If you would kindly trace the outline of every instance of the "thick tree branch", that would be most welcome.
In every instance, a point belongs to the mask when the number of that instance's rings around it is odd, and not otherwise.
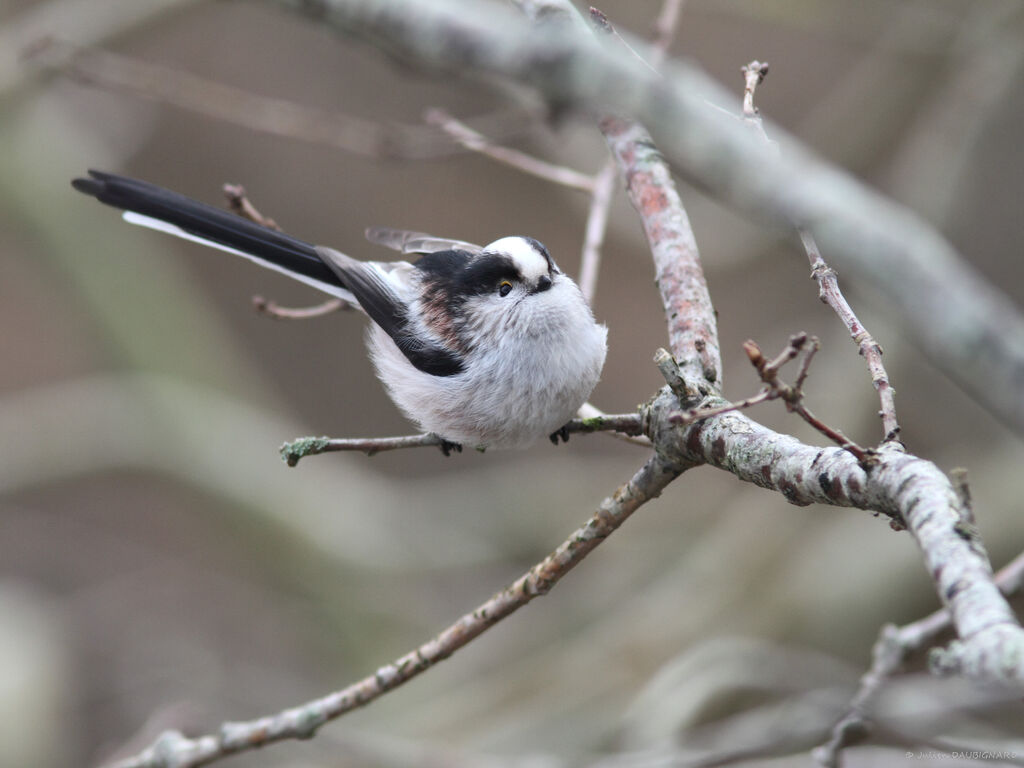
[[[720,392],[722,384],[722,368],[715,314],[704,276],[695,237],[667,165],[643,126],[630,120],[611,117],[601,120],[601,129],[624,178],[630,199],[641,218],[655,264],[656,280],[666,314],[670,347],[684,378],[690,385]]]
[[[370,702],[444,660],[495,624],[539,596],[546,593],[644,503],[654,498],[689,465],[674,465],[654,454],[633,477],[602,503],[595,514],[581,527],[572,533],[558,548],[524,575],[471,612],[466,614],[434,638],[352,685],[314,701],[253,721],[223,724],[218,733],[191,739],[175,731],[164,732],[152,746],[136,756],[114,763],[112,768],[195,768],[229,755],[257,748],[280,740],[309,738],[325,723]]]
[[[726,413],[679,430],[671,416],[679,411],[677,398],[666,389],[652,401],[645,416],[650,427],[649,435],[668,460],[707,463],[729,471],[741,479],[777,491],[795,505],[817,503],[871,510],[889,516],[896,527],[908,527],[918,544],[939,595],[947,607],[960,640],[932,661],[934,669],[1024,686],[1024,632],[993,581],[987,555],[949,479],[933,463],[906,454],[894,445],[884,444],[867,470],[850,452],[839,448],[815,448],[787,435],[779,434],[737,413]]]
[[[599,124],[613,158],[624,180],[631,202],[641,218],[655,264],[657,282],[666,314],[670,344],[680,374],[687,385],[705,394],[712,389],[719,393],[722,387],[721,362],[715,313],[704,275],[695,236],[670,171],[645,128],[636,121],[610,115],[601,119]],[[678,3],[669,2],[658,19],[658,37],[650,52],[655,63],[663,62],[673,25],[678,21]],[[591,20],[600,32],[614,37],[628,51],[639,58],[639,54],[619,36],[606,16],[595,8],[591,8]]]
[[[970,511],[952,490],[949,480],[935,466],[914,457],[904,457],[918,464],[909,465],[878,487],[878,507],[865,497],[852,505],[889,513],[895,528],[909,526],[925,556],[926,563],[943,600],[950,606],[961,642],[933,656],[934,668],[1024,684],[1024,635],[1006,601],[1000,597],[991,580],[991,569],[975,528],[966,526]],[[667,288],[659,282],[673,340],[685,351],[706,352],[705,338],[718,345],[713,312],[707,292],[694,240],[691,255],[686,244],[694,238],[665,164],[643,127],[635,122],[607,118],[601,125],[627,180],[634,206],[640,215],[657,265],[664,235],[682,252],[674,259],[663,260],[680,278]],[[770,481],[775,462],[790,463],[798,456],[773,444],[775,436],[742,430],[746,438],[730,445],[723,435],[707,439],[704,459],[755,483]],[[780,386],[775,374],[780,366],[800,352],[791,339],[792,353],[767,362],[754,344],[746,351],[771,392],[786,400],[787,406],[843,447],[865,473],[865,479],[879,480],[886,472],[877,453],[868,453],[816,418],[803,406],[801,389],[814,348],[808,353],[794,387]],[[825,453],[801,446],[811,464],[788,466],[775,485],[792,503],[803,503],[801,489],[824,492],[833,504],[842,504],[841,481],[815,465]],[[687,404],[700,380],[690,364],[666,377],[675,386],[675,402]],[[690,447],[703,428],[716,429],[723,419],[740,418],[733,404],[720,405],[729,415],[707,418],[676,437]],[[761,67],[748,69],[745,109],[748,119],[756,117],[752,93],[765,72]],[[648,415],[649,436],[661,452],[668,448],[657,433],[659,420]],[[760,454],[764,460],[745,478],[740,461]],[[652,174],[638,173],[634,153],[644,153]],[[684,324],[710,319],[710,328],[677,327],[681,317]],[[893,439],[896,433],[894,410],[888,410],[893,426],[886,438]],[[853,491],[861,488],[859,478],[851,477]],[[715,407],[714,403],[705,402],[698,413]],[[922,495],[907,495],[907,488],[922,490]],[[893,443],[890,452],[897,455],[903,447]],[[716,384],[704,366],[702,373],[709,382]],[[819,489],[804,485],[812,476]],[[620,146],[615,139],[629,136]],[[755,123],[763,131],[759,116]]]
[[[733,99],[693,67],[679,62],[666,62],[663,77],[628,53],[597,45],[583,36],[536,28],[497,6],[445,0],[424,4],[408,0],[279,0],[341,31],[371,38],[429,68],[490,76],[499,75],[533,86],[557,106],[632,116],[650,128],[663,152],[694,181],[748,214],[806,228],[844,272],[870,285],[886,300],[887,310],[906,325],[929,355],[952,378],[1010,424],[1024,432],[1024,320],[1007,297],[983,281],[934,230],[903,209],[813,156],[779,129],[771,129],[783,152],[772,158],[742,123],[708,107],[708,103],[729,104]],[[633,47],[642,52],[648,48],[637,41]]]

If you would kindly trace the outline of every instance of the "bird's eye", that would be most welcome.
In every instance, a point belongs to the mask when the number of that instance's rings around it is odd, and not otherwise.
[[[507,296],[511,291],[513,287],[511,282],[507,280],[503,280],[499,285],[498,292],[501,297]]]

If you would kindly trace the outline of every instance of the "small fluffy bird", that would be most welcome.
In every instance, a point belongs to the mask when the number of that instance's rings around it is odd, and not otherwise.
[[[369,241],[418,257],[415,261],[363,262],[327,247],[314,245],[150,183],[90,169],[88,178],[73,179],[74,188],[122,211],[124,220],[235,254],[351,303],[371,319],[366,342],[378,377],[400,410],[423,430],[453,444],[481,448],[525,447],[539,438],[556,435],[588,398],[599,379],[606,355],[607,328],[597,323],[578,286],[559,269],[545,247],[532,237],[504,237],[484,246],[395,229],[377,228],[366,230]]]

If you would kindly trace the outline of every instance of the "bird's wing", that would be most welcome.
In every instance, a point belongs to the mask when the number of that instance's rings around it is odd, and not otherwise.
[[[476,254],[483,253],[483,247],[463,241],[436,237],[425,233],[382,227],[372,227],[365,230],[365,236],[371,242],[407,254],[423,254],[446,250],[461,250]]]
[[[418,333],[409,316],[409,304],[399,293],[396,282],[390,279],[386,265],[369,262],[362,262],[327,247],[317,246],[315,251],[354,295],[367,315],[388,334],[412,365],[425,373],[437,376],[448,376],[460,373],[464,368],[461,357],[434,340]]]

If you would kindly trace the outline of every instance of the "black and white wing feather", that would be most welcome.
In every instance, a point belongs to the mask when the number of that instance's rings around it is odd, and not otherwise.
[[[408,302],[402,295],[400,274],[407,274],[408,264],[389,265],[359,261],[327,247],[317,246],[316,252],[353,294],[369,317],[390,336],[404,356],[419,370],[435,376],[450,376],[462,372],[464,368],[460,356],[423,334],[410,319]]]
[[[436,237],[425,233],[384,227],[372,227],[365,230],[365,237],[371,242],[405,254],[427,254],[441,251],[456,250],[464,251],[476,255],[483,253],[483,247],[463,241]]]

